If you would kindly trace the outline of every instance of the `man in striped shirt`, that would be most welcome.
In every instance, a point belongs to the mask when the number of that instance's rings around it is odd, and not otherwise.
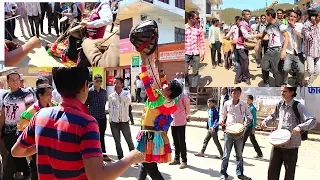
[[[32,119],[29,125],[23,132],[12,149],[12,155],[15,157],[26,157],[37,153],[37,164],[39,180],[58,179],[64,179],[83,180],[87,179],[94,180],[100,180],[106,178],[115,179],[128,169],[133,163],[139,163],[144,161],[144,154],[140,153],[135,150],[121,160],[116,163],[104,165],[101,147],[99,137],[99,129],[97,121],[90,115],[84,104],[88,95],[88,88],[89,70],[85,67],[62,68],[57,67],[52,69],[53,78],[57,89],[63,98],[62,102],[59,107],[44,108],[37,112]]]
[[[308,18],[304,24],[302,31],[304,36],[303,41],[304,47],[304,51],[307,61],[307,70],[309,74],[309,84],[312,84],[313,82],[317,77],[320,73],[320,65],[319,61],[320,55],[320,29],[318,25],[317,18],[318,20],[318,14],[316,10],[309,10],[308,15],[309,13]]]
[[[199,75],[199,67],[200,61],[204,60],[205,53],[206,51],[204,35],[203,30],[200,26],[199,23],[199,12],[195,11],[190,11],[188,14],[188,23],[185,24],[185,65],[186,81],[189,87],[196,87],[198,83],[199,78],[198,73]],[[191,85],[189,82],[188,69],[191,64],[192,66],[192,75]]]

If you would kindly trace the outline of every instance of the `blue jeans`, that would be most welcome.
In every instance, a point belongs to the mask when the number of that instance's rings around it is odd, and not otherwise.
[[[228,177],[227,171],[229,160],[230,154],[233,146],[234,144],[236,155],[236,162],[237,166],[236,171],[237,176],[242,175],[243,175],[243,159],[242,155],[243,143],[243,137],[240,137],[242,138],[236,140],[231,138],[225,134],[224,137],[225,144],[224,147],[224,152],[222,160],[221,171],[220,173],[225,176]]]

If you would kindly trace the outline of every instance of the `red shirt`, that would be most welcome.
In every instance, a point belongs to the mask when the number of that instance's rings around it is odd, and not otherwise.
[[[30,122],[29,126],[25,129],[19,139],[19,145],[25,148],[28,148],[35,145],[37,148],[37,164],[39,180],[57,180],[61,179],[66,180],[84,180],[88,179],[85,172],[83,159],[94,157],[102,157],[102,154],[99,137],[100,137],[99,128],[96,120],[92,116],[88,115],[88,110],[82,103],[74,99],[64,98],[60,106],[47,108],[42,109],[36,113]]]

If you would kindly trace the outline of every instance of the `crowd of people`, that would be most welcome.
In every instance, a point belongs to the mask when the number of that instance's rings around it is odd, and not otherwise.
[[[170,151],[166,152],[168,159],[148,159],[154,154],[146,155],[151,150],[141,149],[141,140],[138,135],[136,147],[134,146],[129,123],[132,119],[130,115],[131,96],[129,91],[124,90],[124,80],[119,77],[115,78],[114,85],[115,91],[108,96],[102,85],[103,80],[101,74],[94,75],[92,83],[88,83],[89,74],[86,68],[53,68],[53,79],[56,89],[52,88],[48,79],[43,77],[39,77],[33,89],[24,87],[23,75],[13,71],[7,75],[8,90],[1,90],[1,102],[2,106],[0,120],[1,136],[1,154],[3,161],[3,179],[8,180],[20,177],[35,179],[62,177],[76,178],[87,177],[94,177],[99,174],[98,179],[104,175],[99,171],[102,161],[113,161],[106,152],[105,138],[105,131],[109,123],[119,162],[112,165],[108,164],[105,171],[109,176],[118,177],[132,164],[136,167],[141,162],[138,180],[145,180],[148,173],[152,179],[164,179],[156,164],[167,162],[171,165],[180,165],[180,169],[187,168],[186,126],[190,119],[190,98],[182,92],[182,88],[177,80],[171,81],[170,90],[162,92],[166,95],[172,93],[178,93],[170,97],[175,99],[176,105],[170,112],[171,119],[163,127],[154,125],[155,130],[167,132],[170,126],[175,150],[172,161]],[[202,150],[194,156],[203,157],[211,136],[219,152],[217,158],[222,160],[221,169],[221,179],[228,179],[227,168],[232,147],[235,147],[237,166],[236,176],[240,179],[252,179],[243,174],[244,165],[242,155],[246,142],[249,137],[257,154],[254,158],[262,158],[263,154],[255,137],[255,130],[258,125],[264,128],[279,117],[278,129],[289,129],[293,134],[290,141],[286,145],[273,147],[269,163],[268,180],[279,179],[281,164],[286,163],[285,179],[294,179],[299,146],[301,145],[301,133],[310,130],[316,126],[316,121],[301,103],[295,103],[296,87],[281,86],[282,99],[272,113],[259,125],[257,121],[257,110],[253,104],[254,96],[247,95],[246,102],[239,99],[242,92],[240,87],[232,88],[230,95],[225,87],[221,89],[221,95],[219,100],[211,98],[207,100],[208,108],[207,135],[204,140]],[[142,117],[142,132],[149,130],[154,110],[167,113],[168,109],[151,109],[147,106]],[[246,127],[242,135],[236,136],[228,134],[226,130],[236,122]],[[121,146],[120,133],[121,131],[128,145],[130,152],[126,157]],[[219,126],[224,132],[224,146],[221,146],[218,136]],[[82,75],[81,80],[74,82],[75,78],[65,78],[76,74],[78,78]],[[105,106],[108,101],[109,107],[109,119],[107,119]],[[148,84],[146,76],[140,75],[143,84]],[[146,87],[147,96],[153,98],[152,92]],[[64,161],[68,167],[62,167],[60,161]],[[164,144],[169,143],[162,133]],[[296,121],[298,111],[301,122]],[[69,169],[65,172],[59,172],[58,169]],[[73,162],[72,170],[67,162]],[[57,158],[59,161],[50,161]],[[62,145],[68,143],[69,147]],[[66,150],[72,154],[67,155]],[[48,154],[49,151],[57,153]],[[95,165],[95,169],[89,166]]]
[[[318,76],[320,72],[320,68],[318,60],[320,51],[318,47],[318,40],[320,32],[319,24],[320,20],[318,10],[310,9],[306,12],[296,9],[287,10],[268,8],[262,16],[256,17],[254,23],[250,22],[251,18],[251,11],[247,9],[242,11],[242,15],[236,16],[234,24],[230,26],[222,25],[219,19],[212,19],[210,28],[208,28],[208,35],[209,47],[211,51],[211,58],[212,68],[215,69],[217,65],[223,67],[222,58],[224,61],[224,67],[228,70],[233,68],[236,73],[234,79],[234,85],[243,82],[251,86],[251,76],[249,70],[249,51],[254,50],[253,53],[257,67],[262,69],[262,76],[263,82],[265,87],[274,86],[278,87],[288,84],[288,74],[292,75],[295,81],[292,85],[301,87],[311,85]],[[191,66],[192,72],[187,79],[191,87],[197,86],[199,78],[199,64],[203,61],[206,54],[206,48],[205,37],[200,22],[199,12],[191,11],[188,14],[188,22],[185,29],[186,34],[185,43],[186,74]],[[275,80],[275,84],[270,84],[270,73],[272,73]]]
[[[114,67],[119,65],[119,53],[112,53],[119,49],[119,32],[113,30],[116,22],[117,14],[119,10],[118,1],[105,0],[97,3],[67,2],[17,2],[19,3],[9,2],[5,2],[5,26],[6,52],[15,50],[20,47],[12,48],[7,48],[17,39],[15,34],[16,22],[18,19],[22,35],[27,39],[32,38],[24,45],[31,44],[35,39],[52,37],[52,27],[54,27],[56,36],[54,43],[49,43],[44,47],[48,55],[60,58],[62,62],[73,62],[79,66],[95,66]],[[10,57],[6,57],[6,66],[16,66],[22,59],[12,61]],[[108,25],[112,25],[110,31],[111,35],[105,36]],[[47,19],[48,24],[44,25],[44,19]],[[45,33],[44,27],[48,27],[47,33]],[[25,35],[27,30],[29,36]]]

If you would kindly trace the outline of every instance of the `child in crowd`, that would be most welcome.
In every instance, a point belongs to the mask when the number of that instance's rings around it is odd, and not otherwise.
[[[220,143],[218,139],[218,135],[219,125],[218,126],[219,120],[219,114],[216,108],[217,101],[212,98],[209,98],[207,102],[209,108],[208,111],[209,117],[207,123],[207,127],[208,131],[206,136],[204,140],[202,150],[198,153],[195,154],[195,156],[202,157],[204,157],[204,153],[208,144],[208,143],[212,136],[214,142],[216,145],[218,149],[220,156],[217,156],[218,159],[221,159],[223,155],[223,151]]]
[[[229,39],[224,38],[222,43],[222,47],[224,55],[225,68],[228,70],[232,67],[232,57],[233,45],[231,40]],[[230,29],[224,29],[225,37],[228,34],[229,30]]]

